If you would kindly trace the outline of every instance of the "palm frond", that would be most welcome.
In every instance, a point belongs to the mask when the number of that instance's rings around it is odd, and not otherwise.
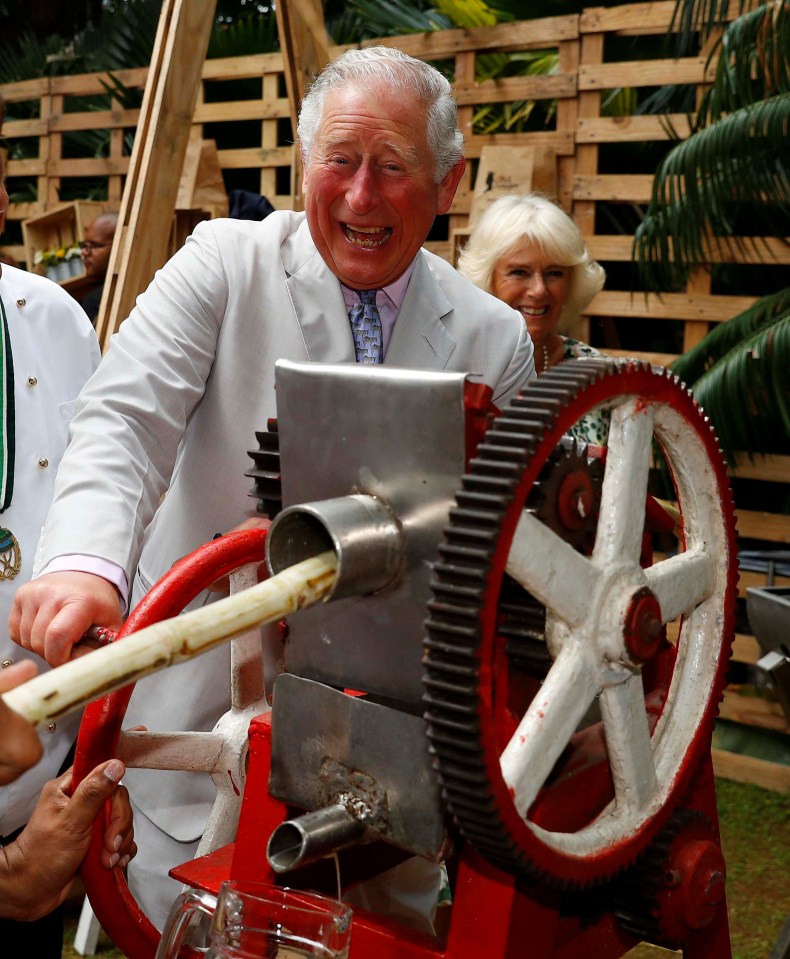
[[[228,24],[215,23],[208,43],[207,59],[230,57],[273,52],[279,48],[276,15],[271,8],[267,14],[251,15],[239,18]]]
[[[783,93],[790,92],[790,7],[785,0],[773,0],[743,15],[728,25],[710,59],[718,57],[714,82],[701,104],[696,119],[696,128],[701,128],[729,113],[749,104]]]
[[[723,451],[729,462],[734,463],[737,452],[744,451],[748,453],[786,451],[790,442],[790,400],[787,370],[790,359],[790,313],[786,313],[781,319],[738,344],[698,379],[691,388],[694,395],[712,421]]]
[[[425,32],[430,32],[452,28],[453,24],[447,16],[433,9],[424,10],[407,0],[390,0],[386,3],[382,3],[377,0],[349,0],[349,8],[353,10],[358,17],[365,37],[378,37]]]
[[[695,266],[705,262],[710,242],[727,249],[742,247],[744,241],[734,239],[737,235],[733,219],[735,204],[748,205],[753,228],[767,234],[785,236],[790,209],[790,154],[786,146],[790,140],[790,92],[735,111],[710,127],[699,131],[674,147],[664,159],[655,177],[650,204],[644,220],[635,233],[633,251],[639,275],[648,289],[662,290],[674,287]]]
[[[511,20],[510,16],[500,11],[496,11],[482,0],[436,0],[437,9],[451,20],[456,27],[467,29],[493,26],[500,22]]]
[[[790,316],[790,287],[760,299],[748,309],[726,321],[718,324],[697,344],[677,359],[672,365],[672,369],[685,383],[693,385],[720,360],[741,343],[758,333],[763,332]]]
[[[688,55],[692,51],[697,50],[714,29],[726,21],[730,6],[729,0],[677,0],[671,21],[670,32],[676,32],[676,55],[680,57]],[[739,0],[739,11],[743,11],[746,0]]]

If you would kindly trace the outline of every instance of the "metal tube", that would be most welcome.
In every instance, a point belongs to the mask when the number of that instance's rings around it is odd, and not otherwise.
[[[283,823],[274,830],[267,845],[267,859],[274,872],[282,873],[325,857],[356,842],[361,836],[365,828],[362,823],[351,815],[344,805],[334,804]]]
[[[337,577],[328,598],[335,599],[372,593],[392,584],[399,576],[403,567],[405,546],[403,532],[389,508],[373,496],[353,493],[347,496],[291,506],[278,515],[270,528],[266,542],[266,557],[270,571],[274,574],[305,558],[330,550],[334,552],[337,559]]]

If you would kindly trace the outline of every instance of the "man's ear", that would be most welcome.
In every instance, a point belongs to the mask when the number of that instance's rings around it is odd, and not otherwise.
[[[461,158],[451,169],[446,175],[439,185],[438,205],[437,214],[443,214],[448,212],[450,208],[466,166],[466,162],[465,158]]]

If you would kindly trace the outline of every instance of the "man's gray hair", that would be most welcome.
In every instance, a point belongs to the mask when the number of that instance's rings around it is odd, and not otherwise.
[[[364,91],[372,87],[382,90],[389,97],[397,97],[399,93],[416,95],[427,104],[427,142],[435,161],[435,179],[438,184],[463,156],[463,136],[457,127],[457,108],[449,81],[433,67],[394,48],[375,46],[362,49],[349,50],[327,66],[316,79],[302,102],[297,130],[304,164],[308,166],[312,157],[315,136],[322,120],[326,98],[329,91],[351,84]]]

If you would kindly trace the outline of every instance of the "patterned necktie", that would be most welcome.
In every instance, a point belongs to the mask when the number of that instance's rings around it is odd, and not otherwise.
[[[383,347],[383,342],[381,318],[376,303],[376,296],[377,290],[363,290],[358,292],[361,302],[353,306],[349,312],[349,316],[355,347],[357,362],[369,364],[382,363]]]

